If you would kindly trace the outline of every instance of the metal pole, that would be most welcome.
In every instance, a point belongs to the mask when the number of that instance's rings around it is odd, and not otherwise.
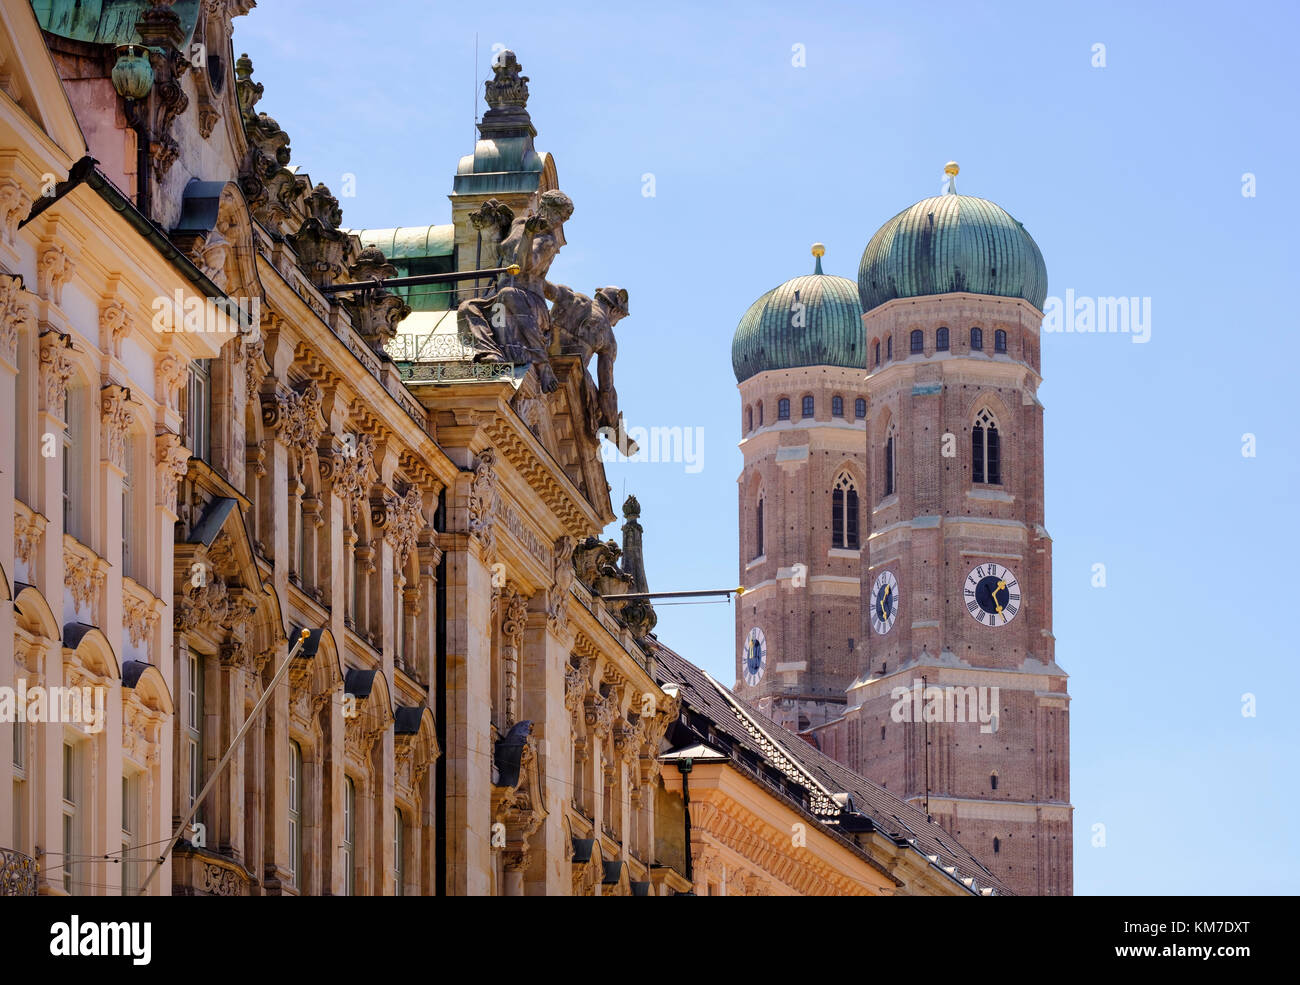
[[[160,856],[155,866],[141,886],[138,895],[144,896],[148,886],[161,868],[174,846],[188,827],[199,807],[247,733],[256,721],[293,660],[310,633],[305,627],[288,653],[285,660],[266,687],[225,753]]]
[[[593,592],[595,597],[610,601],[620,601],[645,600],[659,598],[675,598],[717,596],[743,595],[746,590],[742,587],[732,589],[718,590],[661,592],[648,592],[602,595]]]

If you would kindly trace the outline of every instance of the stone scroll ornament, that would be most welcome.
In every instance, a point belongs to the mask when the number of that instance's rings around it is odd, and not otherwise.
[[[535,366],[543,392],[553,392],[559,385],[546,354],[552,339],[551,314],[545,302],[556,295],[556,288],[545,280],[553,260],[564,244],[563,223],[571,217],[574,208],[571,199],[558,189],[542,193],[536,210],[525,217],[514,218],[509,209],[494,200],[487,202],[476,221],[488,242],[494,243],[498,267],[518,266],[518,273],[501,275],[496,292],[484,298],[475,298],[462,302],[458,309],[458,326],[462,336],[468,336],[476,351],[475,361],[520,363]]]

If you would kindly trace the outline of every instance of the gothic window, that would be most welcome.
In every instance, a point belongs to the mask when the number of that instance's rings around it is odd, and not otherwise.
[[[803,418],[809,418],[814,416],[814,398],[810,395],[805,395],[802,399],[802,405],[801,409]]]
[[[970,347],[972,351],[983,349],[983,336],[982,329],[974,326],[970,331]]]
[[[946,351],[950,349],[949,338],[949,329],[946,327],[939,327],[936,333],[936,351]]]
[[[886,727],[881,725],[880,736],[881,741],[884,741],[886,737]]]
[[[764,555],[764,496],[760,493],[757,500],[755,515],[755,548],[754,559]]]
[[[885,358],[887,362],[892,359],[892,336],[886,338],[886,349]]]
[[[758,425],[761,427],[764,423],[764,406],[762,402],[757,403],[758,413]]]
[[[996,837],[993,840],[993,850],[994,854],[1000,854],[1000,839]]]
[[[752,407],[747,407],[745,411],[745,429],[746,433],[752,431],[753,427],[753,411]]]
[[[998,785],[998,774],[995,772],[990,775],[990,782],[992,790],[996,790]]]
[[[873,343],[873,366],[879,366],[880,362],[880,344],[878,340]]]
[[[999,329],[995,331],[995,342],[994,351],[998,353],[1007,353],[1007,334],[1005,330]]]
[[[894,494],[896,490],[896,427],[892,422],[889,427],[884,452],[884,460],[885,472],[884,477],[885,497]]]
[[[211,444],[212,380],[211,373],[211,359],[198,359],[190,362],[187,392],[185,422],[186,440],[193,456],[205,461],[210,460]]]
[[[972,482],[1001,485],[999,439],[998,427],[995,419],[988,409],[983,409],[976,417],[972,431]]]
[[[293,885],[302,888],[302,767],[303,763],[301,747],[297,742],[291,740],[289,744],[288,773],[289,866]]]
[[[832,492],[832,548],[859,549],[859,517],[858,492],[851,476],[846,472],[841,472],[836,480]]]
[[[860,397],[855,400],[855,418],[860,420],[866,417],[866,399]]]
[[[790,420],[790,403],[789,398],[783,397],[778,400],[778,420]]]
[[[919,330],[913,330],[910,334],[910,353],[923,353],[923,331]]]
[[[832,399],[832,417],[844,417],[844,404],[843,397],[839,395],[835,395]]]

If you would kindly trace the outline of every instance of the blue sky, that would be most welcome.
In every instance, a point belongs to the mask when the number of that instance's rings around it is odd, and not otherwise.
[[[1076,892],[1083,894],[1294,894],[1300,863],[1296,826],[1298,644],[1282,624],[1294,610],[1297,463],[1294,287],[1297,137],[1292,45],[1300,19],[1293,6],[1077,4],[656,4],[601,11],[587,5],[367,4],[273,0],[236,22],[235,52],[248,51],[267,90],[260,104],[292,137],[293,162],[338,191],[345,173],[356,174],[356,197],[340,200],[351,228],[447,222],[454,166],[470,150],[494,44],[513,48],[530,80],[532,118],[576,209],[551,278],[586,291],[612,282],[630,291],[632,316],[619,326],[618,391],[630,424],[702,428],[703,468],[648,462],[610,465],[615,506],[634,491],[642,505],[650,583],[657,590],[735,586],[739,403],[729,358],[733,328],[751,301],[781,281],[811,270],[810,243],[826,243],[825,271],[851,277],[875,228],[916,200],[938,193],[943,163],[960,161],[959,191],[998,201],[1034,235],[1048,264],[1050,295],[1150,297],[1151,337],[1144,345],[1125,335],[1044,335],[1047,526],[1053,537],[1056,659],[1070,674]],[[659,636],[723,680],[735,677],[730,605],[660,606]],[[1106,565],[1107,588],[1091,587],[1093,564]],[[1256,717],[1242,717],[1244,693],[1256,695]],[[1242,456],[1244,433],[1255,435],[1256,457]],[[1105,847],[1092,847],[1094,824],[1105,824]],[[655,196],[642,196],[644,174],[654,174]],[[1243,196],[1244,174],[1254,174],[1255,196]],[[803,45],[806,65],[793,66],[793,45]]]

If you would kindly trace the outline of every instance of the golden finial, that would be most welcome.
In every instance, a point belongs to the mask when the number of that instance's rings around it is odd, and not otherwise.
[[[944,174],[955,177],[959,172],[959,167],[958,163],[954,161],[949,161],[944,168]]]
[[[825,245],[819,242],[813,244],[811,250],[812,255],[819,258],[825,255]]]

